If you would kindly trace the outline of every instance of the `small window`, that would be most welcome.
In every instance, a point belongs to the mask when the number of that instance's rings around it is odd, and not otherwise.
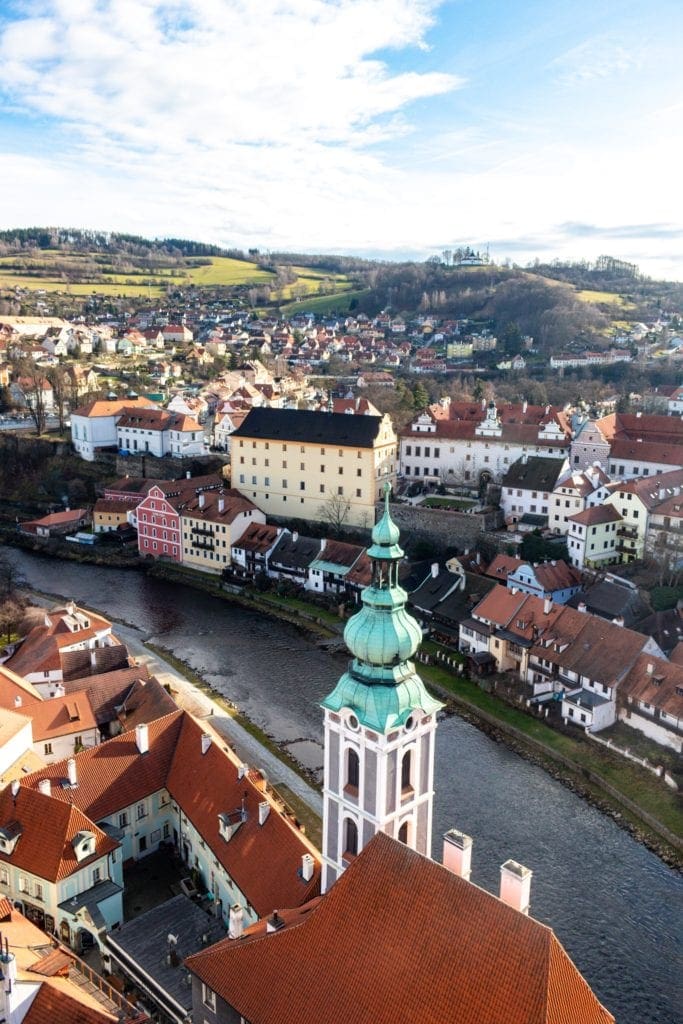
[[[358,852],[358,830],[356,824],[352,820],[347,818],[344,823],[344,855],[352,857],[356,856]]]
[[[214,1012],[216,1009],[216,997],[214,992],[203,983],[202,984],[202,999],[205,1006]]]

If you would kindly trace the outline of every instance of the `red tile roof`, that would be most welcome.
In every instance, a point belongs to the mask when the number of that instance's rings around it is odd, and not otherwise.
[[[379,832],[316,906],[279,931],[224,941],[185,960],[188,968],[251,1024],[280,1024],[284,1021],[315,1024],[335,1018],[348,1024],[592,1024],[613,1023],[550,929],[504,904],[500,900]]]
[[[136,745],[135,734],[130,732],[123,733],[94,748],[83,751],[75,756],[79,786],[74,789],[63,789],[59,783],[68,776],[66,761],[57,762],[26,778],[25,785],[37,788],[40,778],[52,779],[52,796],[60,800],[71,801],[96,822],[164,788],[179,735],[183,713],[179,710],[148,725],[149,751],[141,756]]]
[[[23,1024],[110,1024],[119,1019],[102,1009],[96,1009],[83,1003],[70,995],[47,984],[42,984],[23,1018]]]
[[[26,786],[21,786],[15,798],[9,786],[0,793],[0,827],[20,830],[20,835],[12,854],[0,853],[0,861],[52,882],[60,881],[95,860],[117,848],[118,843],[103,832],[76,807],[68,802],[56,801],[50,797]],[[96,847],[94,854],[78,863],[72,841],[82,831],[90,831],[95,835]],[[69,789],[65,793],[76,792]]]
[[[94,729],[97,725],[87,692],[82,689],[64,696],[23,704],[22,713],[30,717],[32,722],[32,730],[34,742]]]
[[[217,735],[204,755],[201,751],[202,727],[188,714],[179,710],[148,725],[149,751],[140,755],[132,731],[124,733],[75,756],[78,788],[63,788],[61,782],[68,774],[65,760],[26,777],[23,784],[35,791],[41,778],[51,778],[53,799],[72,802],[95,822],[166,788],[260,916],[271,912],[275,907],[302,904],[319,891],[320,868],[315,850],[273,804],[264,825],[259,825],[259,803],[267,799],[260,776],[238,778],[237,760],[225,752]],[[241,809],[244,797],[247,817],[228,843],[220,834],[218,815]],[[311,882],[304,883],[300,874],[302,854],[311,853],[317,862]]]
[[[622,516],[612,504],[605,505],[589,507],[583,511],[567,517],[568,522],[587,526],[598,525],[622,520]]]
[[[305,844],[300,833],[273,807],[264,824],[259,826],[259,802],[266,798],[251,778],[238,778],[237,765],[213,742],[205,754],[201,754],[201,726],[188,715],[184,715],[167,784],[170,793],[261,917],[279,907],[300,905],[316,894],[320,883],[318,863],[311,882],[303,882],[300,873],[302,853],[315,851]],[[219,833],[218,814],[240,810],[244,797],[247,819],[227,843]]]
[[[648,654],[641,654],[620,684],[620,694],[622,698],[648,703],[652,707],[683,720],[683,666]]]

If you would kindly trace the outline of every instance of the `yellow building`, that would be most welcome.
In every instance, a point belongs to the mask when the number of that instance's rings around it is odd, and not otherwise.
[[[344,526],[371,527],[375,522],[375,503],[381,498],[385,481],[396,485],[397,439],[390,417],[264,408],[254,408],[231,437],[232,485],[253,501],[268,515],[289,519],[297,518],[327,523],[333,527]]]
[[[233,489],[223,491],[215,490],[201,491],[190,498],[180,509],[182,540],[182,564],[206,572],[220,573],[231,563],[231,545],[240,538],[251,523],[265,524],[265,514],[250,501]]]

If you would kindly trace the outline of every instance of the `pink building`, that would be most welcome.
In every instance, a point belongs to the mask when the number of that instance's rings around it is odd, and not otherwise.
[[[167,558],[178,563],[182,562],[182,527],[180,513],[185,504],[195,497],[200,491],[218,489],[225,484],[217,475],[187,478],[176,481],[159,481],[152,486],[147,495],[136,508],[138,536],[138,548],[141,555]]]

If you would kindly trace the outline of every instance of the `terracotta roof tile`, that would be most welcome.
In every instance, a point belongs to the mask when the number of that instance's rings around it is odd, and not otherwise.
[[[76,807],[67,802],[57,801],[26,786],[21,786],[15,798],[8,787],[0,795],[0,826],[7,828],[18,827],[21,833],[12,854],[0,853],[0,861],[52,882],[65,878],[94,860],[116,849],[118,844],[98,828]],[[95,834],[96,850],[92,856],[78,863],[71,840],[81,831],[89,831]]]
[[[110,1024],[118,1019],[104,1010],[89,1006],[65,992],[46,984],[42,984],[23,1018],[23,1024]]]
[[[79,786],[74,789],[63,789],[60,784],[68,775],[66,761],[57,762],[26,778],[25,785],[37,788],[40,778],[52,779],[52,796],[60,800],[72,802],[96,822],[164,788],[180,731],[183,713],[179,710],[149,725],[149,752],[143,755],[138,752],[134,733],[123,733],[94,748],[83,751],[75,756]]]
[[[251,1024],[276,1024],[295,1020],[299,1024],[320,1024],[332,1015],[348,1024],[456,1024],[609,1024],[614,1019],[600,1004],[549,928],[505,905],[500,900],[379,832],[317,905],[288,926],[269,934],[258,933],[239,940],[226,940],[185,960],[188,968]]]
[[[67,695],[23,705],[22,712],[31,718],[34,742],[94,729],[97,725],[87,692],[82,689]]]
[[[310,852],[301,834],[273,807],[264,824],[259,826],[259,802],[266,798],[251,778],[238,778],[237,765],[213,742],[205,754],[201,754],[201,727],[188,715],[184,715],[167,784],[168,790],[261,917],[278,907],[296,906],[311,898],[319,890],[319,863],[310,882],[304,883],[300,874],[302,853]],[[219,833],[218,813],[233,812],[241,808],[244,797],[247,819],[227,843]],[[264,871],[264,859],[269,865]]]

